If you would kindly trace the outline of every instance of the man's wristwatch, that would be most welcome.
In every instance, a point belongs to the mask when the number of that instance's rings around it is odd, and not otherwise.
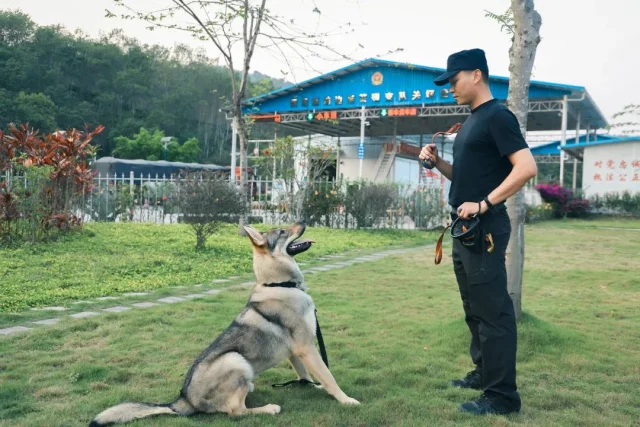
[[[483,200],[486,204],[488,209],[486,210],[492,210],[494,206],[489,200],[487,195],[486,197],[483,198]]]

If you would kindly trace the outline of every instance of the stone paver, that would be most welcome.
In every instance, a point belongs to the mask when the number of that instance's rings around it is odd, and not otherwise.
[[[205,297],[207,295],[203,294],[191,294],[187,295],[184,295],[183,298],[189,299],[193,299]]]
[[[32,323],[40,325],[52,325],[56,324],[60,322],[60,318],[51,318],[53,319],[49,319],[38,321],[36,321],[32,322]]]
[[[121,295],[129,297],[132,296],[142,296],[149,295],[149,293],[145,292],[131,292],[127,293],[124,293]]]
[[[212,289],[210,290],[205,292],[206,294],[213,295],[220,293],[223,290],[217,289]]]
[[[141,302],[143,303],[139,303],[131,304],[134,306],[138,308],[147,308],[159,305],[154,303],[148,302]]]
[[[227,279],[215,279],[217,280],[212,280],[211,283],[222,283],[229,282],[229,280]]]
[[[71,317],[79,319],[81,318],[85,318],[94,316],[99,315],[99,313],[87,311],[88,312],[82,312],[71,315]]]
[[[120,306],[114,306],[116,307],[112,307],[108,308],[102,310],[108,312],[114,312],[118,313],[119,312],[123,312],[131,309],[130,307]]]
[[[54,306],[52,307],[32,308],[31,309],[31,310],[36,311],[66,311],[67,309],[66,307],[58,306]]]
[[[19,332],[28,331],[32,329],[30,328],[29,328],[21,326],[15,326],[8,328],[4,329],[0,329],[0,335],[8,335]]]
[[[159,302],[167,303],[171,303],[169,304],[185,301],[185,299],[180,297],[168,297],[164,298],[158,299]]]
[[[111,300],[115,300],[118,298],[111,296],[107,296],[103,297],[98,297],[97,300],[104,301]]]

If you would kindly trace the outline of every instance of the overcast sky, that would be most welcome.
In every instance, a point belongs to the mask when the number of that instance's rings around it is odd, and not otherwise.
[[[452,52],[479,46],[486,51],[491,74],[508,76],[510,37],[500,30],[499,24],[485,17],[484,9],[503,13],[509,5],[509,0],[462,0],[452,1],[414,0],[315,0],[321,12],[319,25],[318,14],[313,14],[314,0],[268,0],[267,5],[281,15],[294,19],[297,25],[311,32],[318,28],[322,30],[336,27],[350,21],[355,32],[327,41],[355,60],[359,60],[385,53],[400,47],[405,50],[382,58],[445,68],[447,56]],[[541,41],[537,52],[533,79],[574,85],[585,86],[608,120],[628,103],[640,104],[640,85],[638,81],[640,62],[638,47],[640,40],[640,2],[625,0],[536,0],[535,5],[542,17]],[[144,43],[172,46],[178,42],[206,48],[210,56],[219,57],[213,47],[206,43],[195,41],[184,33],[168,30],[147,31],[143,22],[105,18],[105,8],[119,13],[112,0],[0,0],[0,9],[21,9],[40,25],[61,24],[71,30],[79,28],[94,37],[118,27]],[[282,77],[281,71],[288,68],[281,57],[257,51],[252,68],[275,77]],[[296,64],[293,78],[290,73],[286,79],[300,81],[349,64],[350,60],[337,61],[315,61],[313,69],[306,69]],[[152,10],[154,6],[170,4],[169,0],[125,0],[135,8]]]

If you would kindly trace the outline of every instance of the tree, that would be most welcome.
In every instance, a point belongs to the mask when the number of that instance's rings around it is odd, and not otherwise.
[[[161,140],[165,135],[162,131],[156,130],[152,133],[142,127],[138,133],[134,135],[132,139],[122,136],[115,138],[116,146],[112,154],[116,157],[126,159],[135,159],[158,160],[162,159],[164,150]]]
[[[511,7],[504,15],[498,15],[487,12],[488,16],[501,22],[502,28],[512,35],[512,44],[509,51],[510,63],[509,69],[510,75],[508,94],[506,104],[518,119],[522,133],[526,136],[528,108],[528,96],[531,76],[538,44],[540,43],[540,28],[542,24],[541,16],[535,9],[534,0],[511,0]],[[523,189],[508,199],[507,204],[512,230],[506,253],[506,265],[508,280],[508,291],[513,301],[517,320],[521,315],[521,307],[522,283],[524,263],[524,224],[526,209]]]
[[[294,20],[276,14],[266,8],[267,0],[254,1],[246,0],[171,0],[170,5],[153,12],[140,12],[126,5],[124,0],[114,0],[116,4],[124,7],[133,14],[124,14],[119,17],[126,19],[141,19],[150,25],[149,29],[160,28],[176,29],[189,32],[198,39],[210,41],[220,54],[229,73],[231,81],[232,91],[229,107],[232,117],[232,126],[236,130],[240,144],[240,165],[241,174],[240,185],[243,189],[243,194],[247,194],[247,145],[250,123],[243,112],[248,86],[252,61],[256,48],[276,53],[280,59],[285,61],[292,72],[291,57],[295,57],[310,65],[308,57],[318,57],[322,54],[333,54],[341,58],[345,58],[328,45],[325,40],[344,31],[340,26],[337,31],[325,32],[309,32],[296,26]],[[177,13],[185,14],[191,22],[190,26],[168,23]],[[242,226],[247,218],[240,219],[240,233],[244,233]],[[107,10],[107,17],[117,17],[114,13]],[[320,18],[321,12],[316,6],[313,10]]]
[[[44,133],[48,132],[52,132],[56,130],[56,120],[55,122],[56,107],[53,101],[46,95],[41,93],[29,94],[21,91],[16,98],[14,103],[19,121],[24,122],[28,121],[30,125]]]
[[[133,138],[128,138],[124,136],[115,137],[116,147],[112,154],[116,157],[126,159],[142,159],[154,161],[164,159],[164,146],[162,140],[165,136],[165,133],[158,129],[151,132],[142,126],[138,133],[133,135]],[[167,155],[167,160],[191,163],[198,161],[201,151],[197,138],[190,138],[181,145],[174,137],[173,143],[168,146]]]

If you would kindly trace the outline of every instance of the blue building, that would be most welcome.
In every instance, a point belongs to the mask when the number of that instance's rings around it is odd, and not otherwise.
[[[286,128],[295,129],[310,135],[322,135],[334,142],[339,154],[336,169],[337,176],[351,179],[364,178],[376,180],[406,180],[420,182],[431,179],[443,184],[442,178],[417,166],[417,156],[421,146],[429,142],[434,133],[448,130],[454,123],[462,123],[470,113],[468,106],[458,106],[446,87],[437,87],[433,80],[445,70],[440,68],[374,59],[368,59],[303,82],[246,100],[244,111],[257,121],[267,121],[277,123],[279,136],[286,133]],[[585,87],[545,82],[531,81],[529,93],[528,131],[562,131],[565,140],[567,130],[597,131],[609,124]],[[490,76],[490,87],[495,98],[503,102],[507,99],[509,79],[504,77]],[[438,139],[445,157],[450,156],[452,138]]]

